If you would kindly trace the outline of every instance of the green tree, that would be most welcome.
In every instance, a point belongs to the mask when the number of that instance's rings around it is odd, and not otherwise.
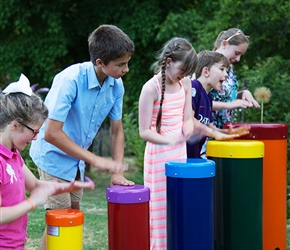
[[[8,1],[3,0],[0,5],[1,9],[0,16],[0,29],[1,41],[0,46],[1,60],[0,79],[2,88],[5,83],[18,79],[20,72],[25,73],[32,82],[39,82],[43,86],[48,86],[51,82],[52,78],[52,74],[59,66],[58,60],[64,57],[67,53],[66,40],[62,31],[61,12],[56,10],[59,5],[51,2],[46,2],[38,3],[38,1]]]
[[[285,122],[289,124],[289,113],[286,106],[290,101],[289,95],[285,94],[286,87],[289,81],[290,37],[290,2],[285,0],[247,0],[243,1],[229,0],[182,1],[170,0],[149,0],[145,1],[131,0],[125,0],[121,3],[117,0],[98,1],[92,0],[75,1],[71,0],[52,0],[48,2],[37,0],[0,0],[0,49],[1,55],[0,84],[2,88],[8,83],[17,79],[21,71],[28,76],[32,83],[39,83],[39,87],[49,87],[55,74],[70,64],[89,60],[87,42],[88,34],[101,24],[113,24],[124,30],[135,42],[136,50],[130,62],[130,72],[123,78],[126,91],[124,102],[124,114],[131,114],[131,108],[138,100],[142,85],[153,75],[150,68],[155,59],[155,54],[167,40],[174,36],[181,36],[190,39],[197,52],[201,49],[212,49],[214,41],[220,31],[233,27],[241,28],[250,37],[251,43],[247,53],[243,56],[241,62],[235,65],[241,87],[245,81],[252,92],[262,84],[270,88],[273,93],[272,101],[268,105],[264,118],[268,121]],[[245,117],[250,121],[254,120],[257,115],[258,110],[249,110]],[[132,129],[138,129],[137,116],[130,116],[135,125]]]

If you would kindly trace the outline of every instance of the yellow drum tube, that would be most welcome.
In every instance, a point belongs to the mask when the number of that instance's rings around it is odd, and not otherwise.
[[[73,209],[57,209],[55,210],[51,210],[46,213],[46,221],[47,227],[46,244],[47,250],[62,250],[67,249],[82,250],[82,232],[84,220],[84,214],[82,211]]]

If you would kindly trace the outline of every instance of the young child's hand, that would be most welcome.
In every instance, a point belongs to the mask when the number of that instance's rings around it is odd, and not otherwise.
[[[228,109],[233,110],[231,109],[244,108],[253,107],[253,104],[250,102],[246,100],[242,99],[237,99],[235,100],[227,103],[228,107],[229,105]]]
[[[64,183],[60,183],[56,180],[54,181],[39,181],[37,186],[30,194],[30,199],[36,207],[44,204],[50,196],[68,192],[72,192],[83,188],[92,189],[94,189],[94,182],[90,181],[91,182],[84,182],[72,180],[71,182]]]
[[[186,140],[189,140],[194,133],[195,131],[195,126],[193,125],[189,126],[183,126],[183,131],[182,129],[183,133],[183,137],[184,136]]]
[[[216,140],[230,140],[240,136],[239,134],[227,134],[220,132],[216,130],[214,130],[212,134],[212,138],[214,138]]]
[[[255,100],[253,96],[249,90],[243,90],[242,96],[242,100],[244,100],[248,101],[251,105],[252,106],[256,107],[254,108],[258,108],[260,107],[259,103]]]
[[[80,189],[84,188],[89,189],[94,189],[95,187],[94,182],[90,180],[90,181],[83,182],[79,181],[75,181],[74,179],[69,183],[63,183],[53,182],[54,184],[55,189],[55,193],[53,194],[57,194],[67,192],[73,192]]]
[[[168,145],[175,146],[173,145],[177,145],[181,143],[182,143],[187,140],[187,137],[186,136],[182,136],[177,138],[173,137],[168,137]]]
[[[193,134],[187,139],[187,143],[192,144],[194,144],[201,140],[203,136],[204,135],[199,133],[195,133]]]
[[[250,125],[246,125],[237,127],[234,128],[231,123],[229,126],[228,132],[226,133],[231,134],[238,134],[240,136],[244,135],[249,134],[250,129]]]

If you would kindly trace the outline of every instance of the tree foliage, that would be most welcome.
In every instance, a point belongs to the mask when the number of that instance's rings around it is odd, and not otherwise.
[[[72,63],[88,60],[87,39],[89,34],[98,26],[104,23],[117,25],[129,35],[135,43],[136,51],[130,62],[130,73],[124,77],[127,96],[125,104],[132,105],[138,98],[142,85],[152,74],[150,67],[155,60],[154,56],[164,43],[173,36],[180,36],[188,38],[193,44],[196,50],[205,49],[212,49],[214,40],[219,32],[230,27],[238,27],[251,37],[251,46],[238,67],[245,65],[252,67],[260,60],[279,55],[286,59],[290,57],[289,35],[290,5],[289,1],[277,0],[266,0],[236,1],[232,0],[214,1],[173,1],[149,0],[145,1],[131,0],[125,0],[121,3],[116,0],[110,0],[101,2],[90,0],[79,1],[69,0],[52,0],[48,2],[37,0],[1,0],[0,25],[1,39],[0,48],[1,54],[0,87],[16,79],[20,72],[26,73],[33,83],[38,82],[41,86],[49,87],[55,74]]]
[[[243,75],[241,75],[241,79],[246,79],[250,85],[248,86],[252,93],[254,93],[255,89],[263,86],[269,88],[271,91],[271,99],[269,103],[265,104],[264,109],[264,122],[290,123],[289,116],[290,118],[289,102],[285,101],[290,94],[289,84],[290,80],[290,59],[286,60],[286,59],[283,60],[281,56],[276,56],[274,57],[270,57],[266,60],[256,64],[254,68],[250,69],[246,66],[244,66],[243,71]],[[262,111],[259,109],[248,109],[244,111],[245,115],[244,117],[245,121],[259,122],[260,112]],[[281,68],[283,68],[283,72],[279,72]],[[279,111],[283,109],[283,112]]]
[[[184,37],[191,41],[196,51],[203,49],[212,49],[215,38],[223,30],[233,27],[241,28],[250,37],[251,43],[247,53],[243,57],[240,63],[235,65],[241,85],[246,81],[251,91],[262,85],[270,88],[273,94],[271,102],[265,107],[265,117],[268,121],[285,122],[289,123],[289,112],[288,107],[290,100],[287,86],[289,85],[290,33],[290,2],[285,0],[247,0],[243,1],[229,0],[206,0],[201,2],[194,0],[169,0],[165,1],[157,0],[140,1],[136,0],[126,0],[122,2],[115,0],[100,1],[86,0],[81,1],[67,0],[53,0],[49,1],[33,0],[0,0],[0,50],[1,54],[0,85],[1,89],[10,82],[17,80],[21,72],[27,75],[32,83],[39,83],[39,87],[50,87],[54,75],[64,68],[73,63],[89,60],[87,44],[87,39],[90,33],[101,24],[113,24],[119,27],[127,33],[135,43],[136,50],[130,62],[130,71],[124,78],[126,92],[124,109],[125,113],[130,113],[131,108],[138,100],[142,85],[153,75],[150,68],[155,59],[155,54],[167,40],[174,36]],[[251,121],[257,119],[259,110],[248,110],[245,117]]]

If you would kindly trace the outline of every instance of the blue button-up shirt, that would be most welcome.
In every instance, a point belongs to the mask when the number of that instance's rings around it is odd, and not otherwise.
[[[122,117],[122,108],[124,91],[124,87],[121,78],[115,79],[108,76],[101,87],[99,83],[92,62],[84,62],[84,63],[72,65],[55,76],[52,86],[45,100],[45,103],[49,111],[49,118],[58,121],[63,122],[63,131],[77,144],[86,149],[90,146],[103,121],[107,116],[113,120],[120,120]],[[46,172],[52,175],[69,181],[76,176],[77,169],[79,168],[83,176],[85,166],[84,162],[69,155],[44,140],[44,135],[46,123],[44,123],[40,130],[36,140],[31,143],[30,155],[37,166]]]

